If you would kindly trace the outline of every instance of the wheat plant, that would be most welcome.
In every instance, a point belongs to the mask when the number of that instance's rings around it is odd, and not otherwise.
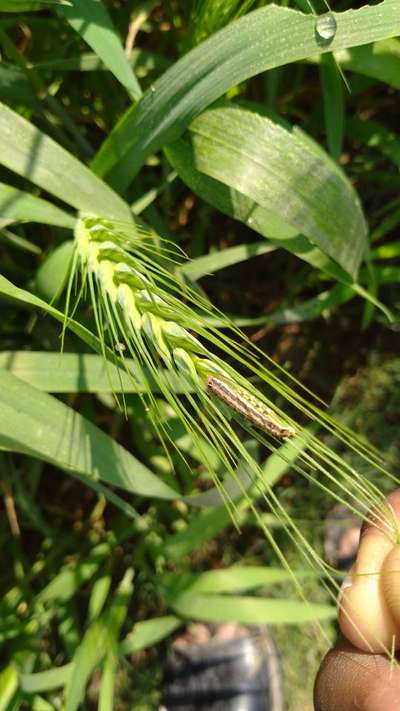
[[[75,230],[75,246],[67,292],[64,331],[68,324],[68,310],[75,311],[83,294],[89,293],[96,326],[105,359],[108,349],[113,350],[128,370],[126,354],[137,364],[141,384],[145,384],[141,396],[149,419],[168,452],[172,449],[190,467],[190,462],[177,446],[163,418],[154,390],[154,384],[182,422],[200,455],[201,462],[235,519],[236,505],[226,485],[230,477],[234,480],[239,494],[246,500],[264,533],[283,563],[287,564],[270,531],[262,522],[259,512],[238,475],[238,465],[243,462],[256,491],[266,500],[307,562],[327,573],[327,567],[309,544],[304,533],[287,513],[271,487],[264,485],[261,469],[245,445],[231,418],[271,451],[279,449],[280,441],[288,442],[281,456],[287,457],[291,447],[298,454],[297,471],[341,502],[366,515],[374,514],[380,520],[388,514],[381,509],[382,496],[377,487],[348,465],[316,437],[306,437],[305,418],[315,420],[355,449],[358,453],[383,471],[378,454],[342,428],[318,407],[260,362],[260,355],[240,330],[236,328],[205,299],[175,276],[172,270],[182,262],[183,256],[176,247],[137,226],[95,216],[87,216],[78,220]],[[253,382],[255,377],[284,399],[299,421],[277,408]],[[220,478],[214,456],[210,457],[210,447],[225,475],[225,481]],[[213,326],[212,321],[218,316],[227,332]],[[184,395],[177,395],[171,384],[179,381]]]

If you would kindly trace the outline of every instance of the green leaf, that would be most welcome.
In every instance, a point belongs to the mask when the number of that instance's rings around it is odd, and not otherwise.
[[[111,544],[107,542],[103,542],[92,548],[85,558],[65,565],[61,569],[41,591],[36,595],[36,602],[42,604],[56,600],[64,603],[72,599],[83,585],[94,576],[100,567],[113,550]]]
[[[176,630],[181,624],[181,620],[173,616],[166,616],[137,623],[134,627],[133,631],[128,634],[120,644],[119,649],[120,654],[127,656],[154,645]]]
[[[333,159],[338,163],[342,151],[345,109],[344,104],[344,82],[335,59],[331,54],[320,56],[320,71],[323,93],[325,127],[329,152]]]
[[[189,592],[184,592],[176,600],[170,601],[171,607],[179,614],[187,618],[218,623],[231,621],[235,621],[245,624],[301,624],[312,621],[330,620],[336,618],[336,609],[332,606],[320,604],[307,603],[294,600],[268,599],[257,597],[204,594],[193,594]]]
[[[65,317],[64,313],[47,303],[30,292],[24,290],[17,287],[0,274],[0,294],[15,300],[26,306],[31,307],[38,308],[49,314],[62,323],[64,323]],[[84,326],[70,318],[68,321],[68,327],[94,350],[99,353],[103,353],[102,347],[98,338]],[[107,359],[116,364],[120,364],[120,359],[115,356],[108,348],[105,353]]]
[[[46,393],[41,392],[4,370],[0,370],[0,444],[4,447],[47,461],[73,474],[76,473],[94,481],[99,480],[133,493],[145,496],[170,499],[180,495],[165,484],[126,450],[91,423],[76,412]]]
[[[335,53],[335,58],[343,69],[353,71],[376,79],[386,83],[395,88],[400,89],[400,39],[391,38],[363,46],[350,49],[344,49]],[[393,8],[392,12],[398,12],[398,9]],[[394,34],[399,34],[399,29]],[[379,7],[383,7],[381,2]]]
[[[69,678],[65,693],[65,711],[76,711],[84,697],[86,685],[90,675],[101,660],[106,656],[115,656],[117,641],[120,630],[126,616],[128,604],[133,590],[132,581],[133,571],[129,568],[114,595],[111,605],[104,615],[93,623],[86,632],[73,660],[72,672]],[[112,671],[108,669],[108,675]],[[107,679],[109,685],[111,680]]]
[[[230,513],[226,506],[222,505],[215,508],[198,511],[188,524],[187,528],[169,536],[163,544],[163,552],[166,558],[179,561],[194,550],[199,550],[209,540],[216,537],[219,533],[232,523],[232,518]],[[239,513],[235,510],[235,517],[239,518]]]
[[[338,284],[330,290],[319,293],[317,296],[302,302],[276,309],[271,314],[264,318],[264,322],[273,325],[278,325],[301,322],[314,319],[332,311],[338,306],[347,302],[355,296],[355,291],[350,287],[342,284]]]
[[[3,104],[0,104],[0,163],[67,203],[80,210],[131,221],[132,217],[130,210],[120,197],[78,160],[33,125]]]
[[[101,612],[108,596],[112,581],[111,574],[104,574],[93,583],[88,608],[88,619],[90,622],[97,618]]]
[[[293,577],[288,570],[280,568],[253,566],[234,566],[226,569],[209,571],[202,574],[191,584],[187,592],[194,593],[206,593],[239,592],[246,590],[250,590],[270,585],[280,582],[292,581]],[[306,573],[301,571],[296,571],[296,579],[303,578]],[[310,571],[311,574],[316,575],[317,573]]]
[[[389,244],[384,244],[376,248],[371,251],[371,257],[373,260],[390,259],[398,259],[400,256],[400,241],[399,240],[392,242],[387,243]],[[400,214],[399,216],[399,222],[400,220]]]
[[[348,274],[355,276],[368,247],[366,224],[357,194],[339,167],[302,131],[245,108],[231,104],[223,104],[205,112],[192,122],[186,139],[170,145],[165,152],[176,171],[199,195],[209,194],[214,205],[223,203],[228,211],[237,215],[236,204],[243,218],[243,207],[247,207],[246,223],[259,229],[262,220],[262,233],[281,240],[281,245],[291,251],[291,238],[296,232],[304,235],[308,240],[340,265]],[[205,182],[203,174],[222,184],[218,192]]]
[[[10,664],[1,671],[0,676],[0,711],[7,711],[10,703],[18,687],[19,683],[18,673],[14,665]]]
[[[271,253],[277,249],[274,245],[257,242],[240,245],[233,247],[221,249],[220,251],[214,251],[209,254],[190,260],[179,269],[194,282],[204,276],[214,273],[229,266],[242,262],[262,254]]]
[[[115,648],[107,652],[102,671],[98,705],[98,711],[113,711],[114,707],[115,687],[115,679],[118,661]]]
[[[40,71],[49,70],[60,72],[79,71],[104,71],[106,67],[99,57],[93,53],[83,53],[77,56],[53,58],[45,61],[41,61],[33,63],[33,68]],[[155,70],[159,73],[164,70],[171,64],[171,60],[164,56],[155,52],[134,48],[129,59],[129,63],[136,71],[138,75],[145,75]]]
[[[38,255],[40,255],[42,252],[41,248],[34,244],[33,244],[24,238],[8,229],[3,224],[8,222],[6,218],[3,222],[0,217],[0,238],[16,249],[29,252]]]
[[[54,706],[43,698],[43,697],[37,695],[32,698],[32,711],[54,711]]]
[[[252,199],[214,179],[207,176],[197,171],[195,164],[191,162],[193,151],[187,142],[180,140],[169,145],[165,151],[170,161],[186,184],[203,199],[221,211],[245,223],[255,231],[266,237],[273,246],[285,249],[316,268],[325,272],[331,277],[347,284],[351,283],[347,272],[317,248],[312,246],[307,238],[283,223],[274,213],[261,207]],[[190,269],[190,264],[183,266],[183,270]]]
[[[171,67],[144,95],[137,105],[126,113],[106,140],[92,163],[93,169],[121,191],[127,187],[148,156],[179,137],[191,121],[207,106],[225,94],[227,90],[253,76],[272,68],[331,51],[338,51],[400,34],[400,15],[398,11],[398,0],[384,0],[378,5],[334,14],[337,30],[331,43],[321,43],[315,30],[315,16],[272,4],[250,13],[230,24],[188,53]]]
[[[4,183],[0,183],[0,211],[2,219],[7,217],[12,221],[36,222],[63,227],[73,228],[75,224],[75,218],[71,215],[43,199],[17,189]]]
[[[221,493],[217,491],[208,491],[196,497],[190,497],[189,502],[195,505],[214,506],[217,507],[199,512],[192,519],[185,530],[175,533],[166,538],[163,544],[163,552],[166,557],[175,560],[181,560],[183,556],[190,554],[194,550],[199,550],[202,545],[212,538],[216,537],[222,530],[232,523],[232,518],[228,509],[223,503]],[[240,490],[239,497],[231,492],[232,497],[241,501],[235,501],[235,519],[240,526],[242,514],[245,516],[251,501],[255,501],[273,486],[293,464],[303,449],[305,449],[314,432],[314,427],[304,431],[301,436],[292,440],[292,444],[285,444],[267,458],[261,469],[262,475],[255,486],[247,486],[247,495],[243,497],[243,489]],[[246,485],[243,480],[242,485]]]
[[[59,7],[59,13],[65,16],[71,25],[82,37],[120,82],[132,95],[136,99],[140,98],[142,92],[119,40],[108,11],[100,0],[74,0],[73,5]]]
[[[32,694],[55,689],[65,685],[68,681],[74,664],[70,663],[43,672],[39,672],[31,674],[21,674],[20,680],[22,690],[28,694]]]
[[[85,633],[72,663],[72,668],[67,683],[65,694],[65,703],[64,707],[65,711],[76,711],[84,700],[85,696],[85,688],[90,675],[99,664],[107,652],[108,642],[108,630],[106,622],[102,617],[93,623]]]
[[[22,12],[37,11],[45,9],[49,5],[55,5],[59,6],[72,4],[72,0],[31,0],[33,1],[25,0],[0,0],[0,12]]]
[[[133,359],[124,359],[126,370],[112,363],[105,363],[103,356],[92,354],[66,352],[62,353],[41,351],[2,351],[0,355],[0,367],[10,371],[17,377],[44,392],[59,393],[88,392],[101,393],[116,393],[120,392],[131,393],[144,392],[146,388],[144,377],[144,372]],[[172,374],[168,373],[168,385],[177,393],[187,389],[177,377],[172,378]],[[158,392],[160,387],[155,383],[151,391]],[[167,377],[160,373],[160,377]]]
[[[56,247],[52,253],[43,261],[36,273],[35,282],[36,289],[39,295],[43,297],[50,302],[59,297],[64,288],[68,278],[73,251],[74,246],[72,241],[66,241]]]

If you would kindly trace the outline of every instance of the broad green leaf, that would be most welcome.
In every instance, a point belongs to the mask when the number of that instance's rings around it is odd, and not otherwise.
[[[54,393],[91,392],[135,393],[145,391],[144,373],[132,359],[125,359],[126,368],[133,377],[130,376],[126,370],[111,363],[106,364],[102,355],[66,352],[62,353],[39,351],[2,351],[0,355],[0,367],[8,370],[19,378],[42,391]],[[172,378],[168,372],[168,385],[176,392],[188,391],[178,378]],[[158,391],[158,387],[155,382],[152,391]]]
[[[176,630],[181,624],[181,620],[172,616],[166,616],[149,620],[135,624],[133,631],[128,634],[120,644],[119,649],[120,654],[127,656],[154,645]]]
[[[139,99],[142,94],[140,87],[125,54],[109,14],[106,8],[101,0],[74,0],[73,5],[58,7],[59,11],[69,22],[76,32],[80,34],[87,43],[121,83],[132,95],[135,99]]]
[[[5,447],[49,462],[73,474],[82,475],[90,480],[106,482],[129,492],[145,496],[171,499],[180,495],[165,484],[133,456],[90,422],[55,398],[34,388],[20,380],[7,371],[0,369],[0,444]]]
[[[214,179],[199,172],[193,161],[193,152],[191,146],[185,141],[181,139],[169,145],[165,151],[169,159],[184,182],[203,199],[221,211],[245,223],[255,231],[268,238],[270,245],[288,250],[302,260],[323,271],[336,280],[349,284],[350,280],[347,272],[316,247],[313,247],[308,239],[286,224],[273,213],[259,206],[254,200]],[[190,269],[190,263],[182,269]]]
[[[233,22],[188,53],[171,67],[144,95],[137,105],[126,113],[106,140],[92,163],[93,169],[121,191],[127,187],[148,156],[179,137],[188,125],[201,111],[231,88],[251,77],[269,69],[327,52],[342,50],[400,34],[400,15],[398,11],[398,0],[384,0],[378,5],[334,14],[337,28],[334,38],[328,43],[320,41],[315,29],[315,16],[272,4],[254,11]]]
[[[341,266],[348,274],[355,276],[368,247],[366,224],[357,194],[339,167],[302,131],[240,106],[226,103],[204,112],[192,122],[185,140],[170,145],[166,152],[175,169],[185,182],[189,174],[190,186],[202,195],[208,190],[214,204],[225,199],[244,207],[242,195],[247,199],[247,224],[253,226],[261,217],[263,234],[279,239],[291,251],[291,236],[296,232],[301,234]],[[202,174],[223,184],[219,194],[206,184]]]
[[[294,600],[278,599],[268,599],[257,597],[204,594],[193,594],[189,592],[185,592],[170,602],[171,607],[179,614],[190,619],[220,623],[222,622],[235,621],[245,624],[301,624],[312,621],[330,620],[336,618],[336,609],[332,606],[320,604],[307,603]]]
[[[0,162],[13,171],[79,210],[130,221],[132,217],[129,208],[116,193],[104,183],[85,166],[63,148],[33,125],[3,104],[0,104]]]
[[[0,213],[2,218],[10,218],[11,221],[35,222],[53,225],[62,227],[73,228],[75,224],[75,220],[74,216],[69,214],[45,200],[29,193],[17,189],[4,183],[0,183]]]

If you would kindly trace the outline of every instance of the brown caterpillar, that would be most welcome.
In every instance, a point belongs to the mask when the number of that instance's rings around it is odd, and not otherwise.
[[[234,386],[214,376],[209,376],[206,382],[208,390],[214,394],[221,400],[255,426],[268,433],[273,435],[282,440],[286,440],[295,434],[294,428],[288,425],[282,425],[276,421],[274,413],[263,403],[250,393],[240,386]]]

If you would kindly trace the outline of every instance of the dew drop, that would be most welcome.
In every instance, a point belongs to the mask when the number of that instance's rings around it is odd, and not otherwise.
[[[336,20],[332,14],[328,13],[321,16],[317,19],[315,27],[316,34],[325,41],[332,40],[336,34],[337,26]]]
[[[151,84],[150,89],[151,93],[154,94],[156,90],[153,84],[152,86]]]
[[[253,217],[249,217],[247,220],[247,224],[250,225],[252,225],[254,223],[254,219]]]

